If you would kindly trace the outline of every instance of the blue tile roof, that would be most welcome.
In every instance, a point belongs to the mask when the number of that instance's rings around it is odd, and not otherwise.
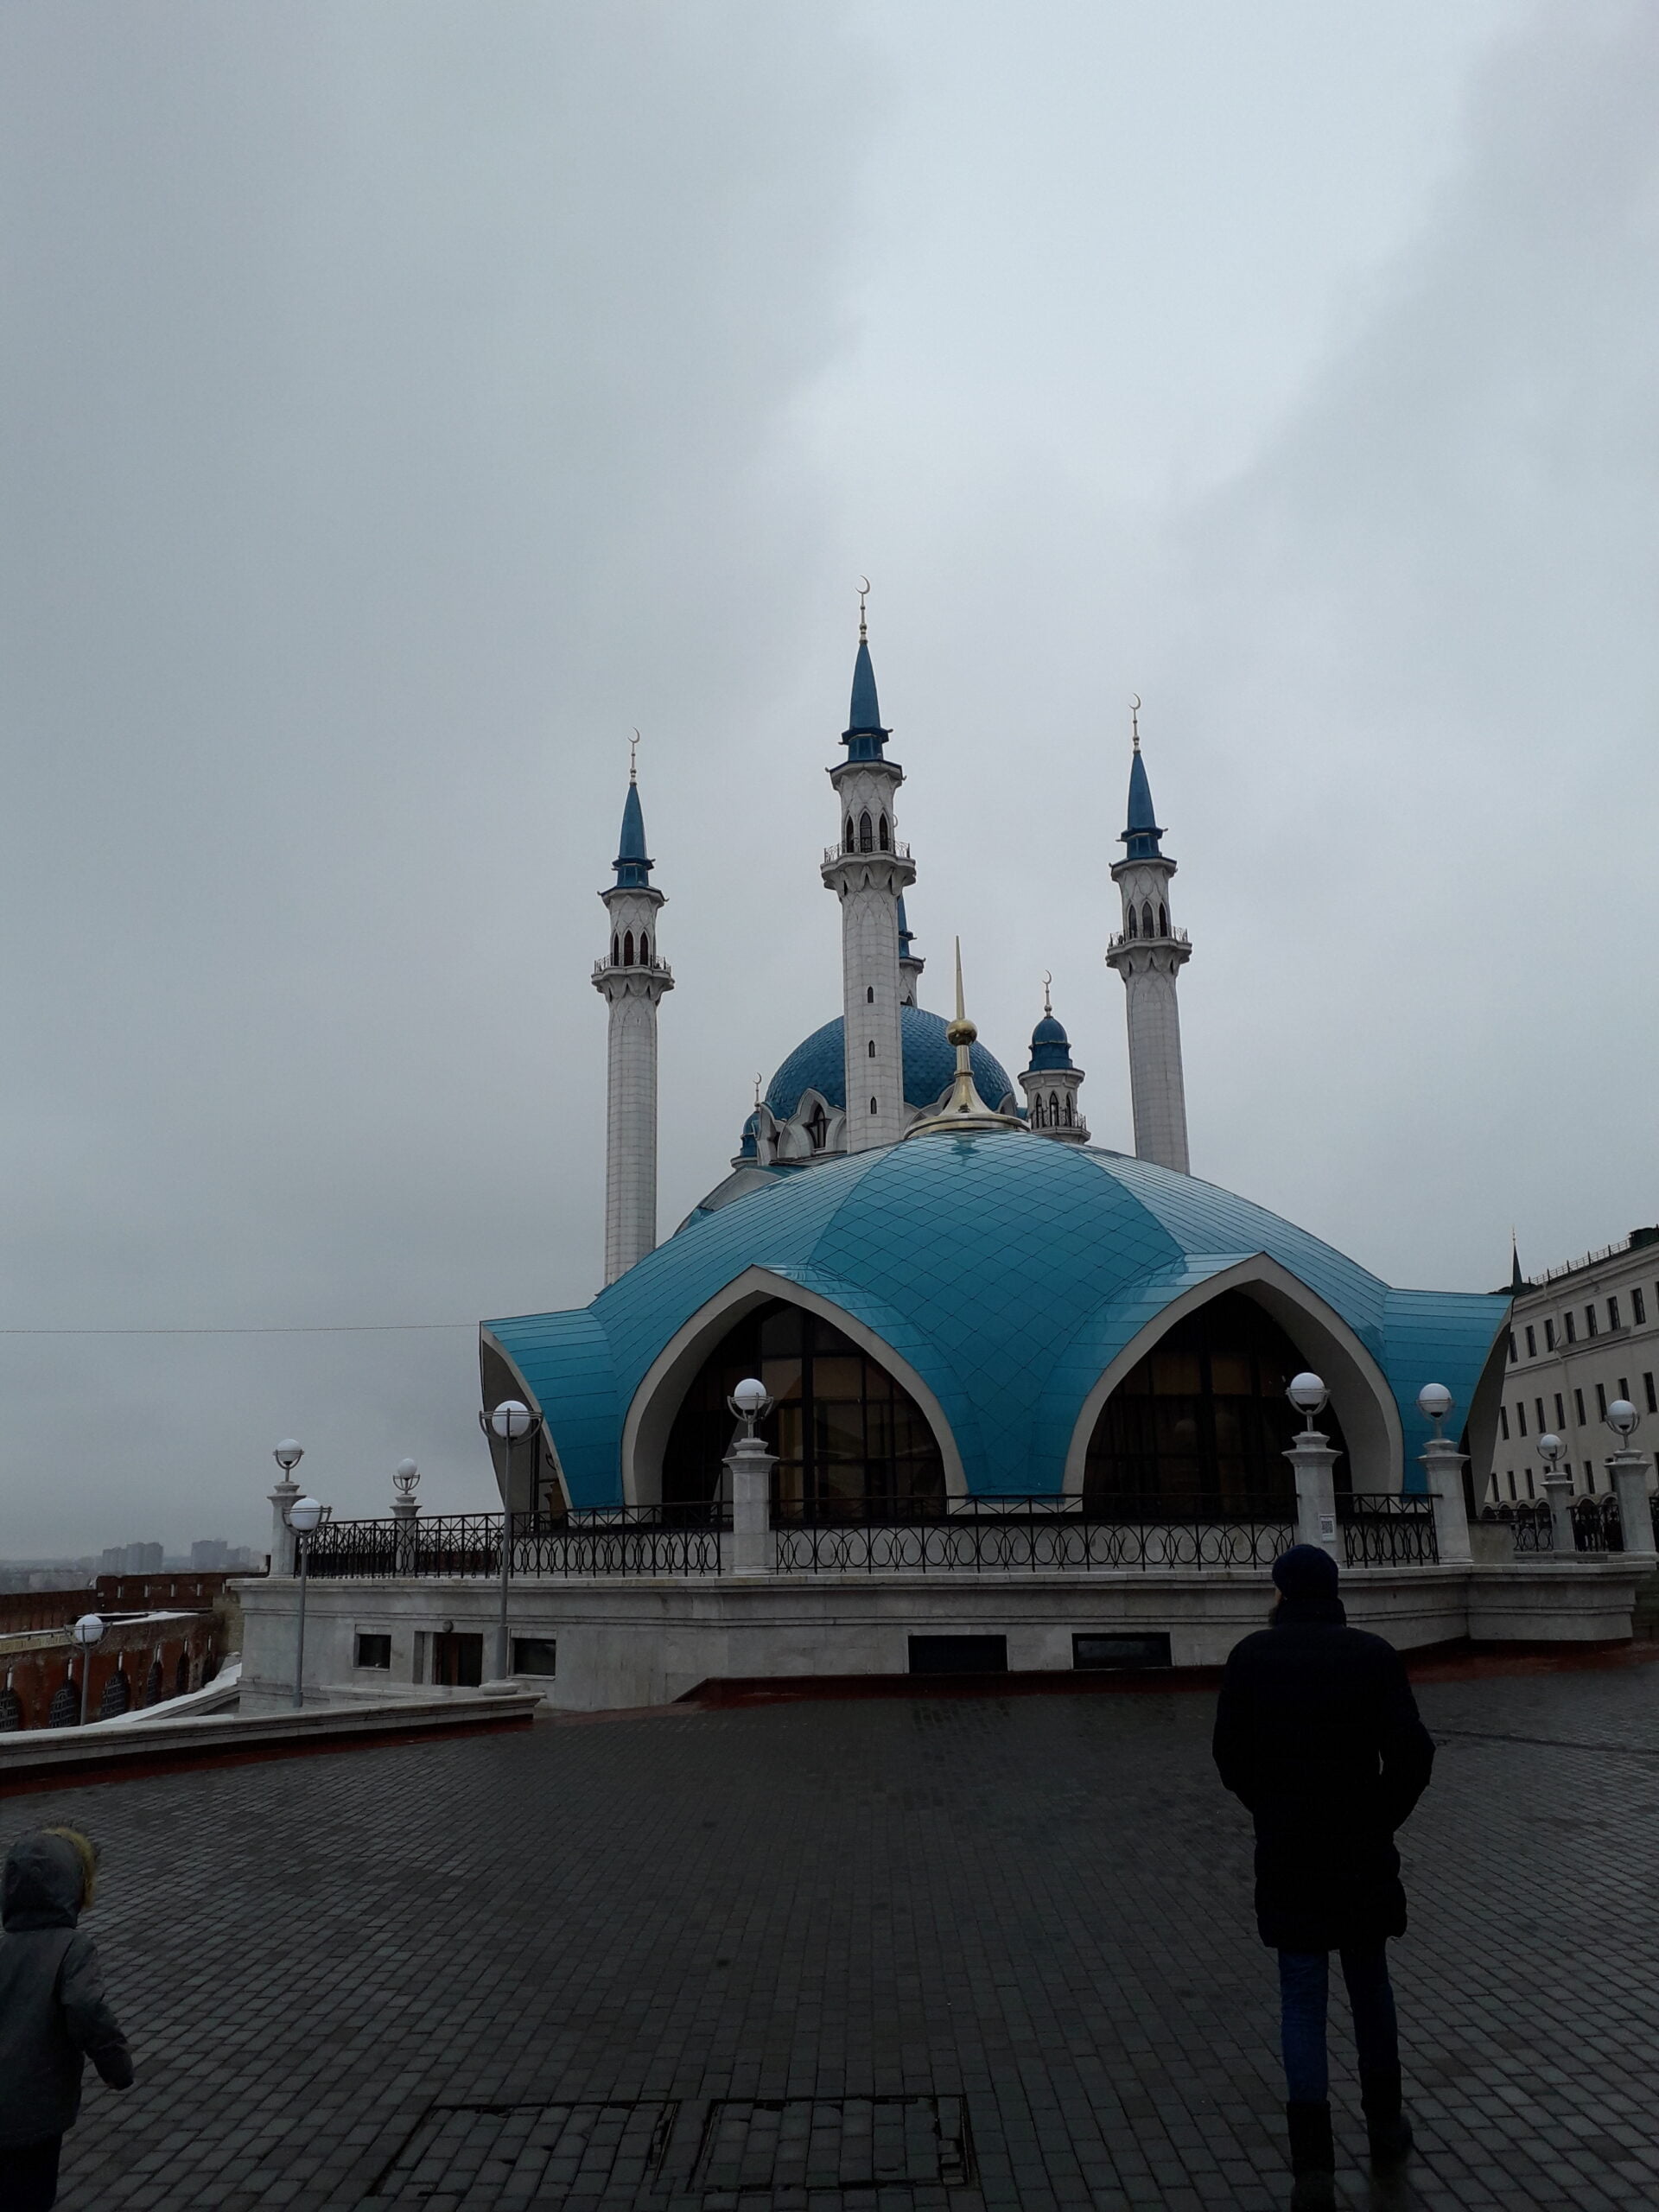
[[[1134,753],[1129,785],[1126,828],[1120,841],[1125,842],[1127,857],[1138,859],[1160,855],[1161,828],[1157,824],[1143,758],[1137,746]]]
[[[642,887],[649,886],[652,861],[647,857],[642,808],[637,785],[631,781],[627,791],[615,868],[618,887]]]
[[[518,1317],[486,1325],[547,1418],[575,1503],[601,1504],[620,1497],[620,1433],[627,1405],[652,1361],[686,1319],[753,1264],[810,1288],[862,1321],[918,1373],[941,1403],[975,1493],[1057,1491],[1082,1402],[1108,1363],[1173,1297],[1258,1253],[1268,1253],[1340,1313],[1377,1358],[1398,1401],[1408,1441],[1400,1478],[1417,1478],[1422,1427],[1413,1402],[1423,1381],[1445,1382],[1465,1412],[1483,1363],[1509,1308],[1503,1297],[1397,1292],[1317,1238],[1233,1193],[1120,1154],[1002,1135],[929,1137],[823,1162],[694,1220],[576,1313]]]
[[[779,1121],[791,1118],[808,1089],[817,1090],[833,1107],[845,1110],[843,1019],[838,1016],[802,1041],[779,1066],[766,1094],[766,1103]],[[931,1105],[950,1087],[955,1075],[955,1052],[946,1039],[944,1017],[925,1009],[906,1005],[900,1009],[905,1097],[910,1106],[918,1109]],[[975,1079],[982,1096],[995,1107],[1014,1089],[1001,1065],[984,1046],[976,1043],[969,1049]]]

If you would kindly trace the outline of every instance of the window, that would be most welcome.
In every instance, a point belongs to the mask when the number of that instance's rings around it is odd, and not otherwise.
[[[1555,1325],[1554,1320],[1547,1319],[1544,1323],[1546,1350],[1551,1351],[1555,1351],[1557,1343]]]
[[[810,1149],[815,1152],[822,1151],[826,1144],[828,1122],[822,1101],[815,1099],[805,1125]]]
[[[620,964],[620,938],[617,933],[613,932],[612,943],[612,965]]]
[[[856,849],[856,836],[853,817],[849,815],[846,819],[844,846],[846,851],[849,853]]]
[[[1558,1431],[1566,1426],[1566,1414],[1563,1395],[1560,1393],[1554,1393],[1554,1399],[1555,1421]]]
[[[1109,1632],[1102,1633],[1073,1633],[1073,1668],[1083,1669],[1165,1668],[1172,1666],[1171,1641],[1168,1632]]]
[[[648,965],[650,961],[649,941],[647,933],[641,931],[639,946],[639,957],[640,964]]]
[[[1516,1408],[1516,1418],[1520,1436],[1523,1438],[1528,1434],[1527,1414],[1524,1401],[1517,1401]]]
[[[873,986],[867,986],[867,1003],[874,1004],[875,995]]]
[[[1645,1292],[1640,1287],[1634,1287],[1630,1293],[1634,1323],[1637,1325],[1644,1325],[1646,1321]]]
[[[877,1099],[873,1096],[869,1102],[869,1111],[872,1116],[878,1115],[879,1109]]]
[[[1067,1127],[1075,1126],[1075,1103],[1073,1095],[1068,1090],[1065,1103],[1065,1120]]]
[[[390,1669],[391,1658],[391,1640],[390,1633],[367,1633],[359,1632],[355,1640],[355,1665],[360,1669]]]
[[[1594,1495],[1595,1486],[1592,1462],[1586,1461],[1583,1465],[1586,1491],[1590,1494]]]
[[[858,845],[861,852],[869,852],[874,850],[874,839],[872,822],[868,811],[861,812],[859,820]]]
[[[1045,1127],[1043,1102],[1040,1093],[1033,1095],[1031,1104],[1031,1126],[1039,1128]]]
[[[879,845],[880,849],[884,851],[890,849],[889,821],[883,811],[879,817]]]
[[[1630,1395],[1628,1378],[1618,1377],[1618,1397],[1629,1402]]]
[[[1526,1471],[1526,1477],[1527,1494],[1529,1500],[1535,1500],[1535,1493],[1533,1471],[1529,1467]]]
[[[900,1383],[829,1322],[778,1300],[744,1316],[715,1349],[691,1384],[673,1423],[663,1459],[663,1497],[671,1503],[707,1503],[718,1497],[733,1423],[726,1397],[741,1378],[757,1376],[774,1402],[760,1430],[779,1459],[774,1476],[775,1509],[781,1519],[824,1518],[878,1511],[943,1514],[946,1501],[942,1455],[925,1415]]]
[[[1566,1341],[1570,1345],[1577,1342],[1575,1319],[1570,1311],[1564,1314]]]
[[[913,1674],[1000,1673],[1007,1672],[1007,1639],[1005,1635],[959,1634],[956,1635],[911,1635],[908,1639],[909,1671]]]
[[[1130,939],[1138,937],[1138,931],[1135,911],[1131,903],[1126,908],[1126,934]]]
[[[1511,1328],[1507,1331],[1507,1340],[1508,1359],[1510,1363],[1515,1363],[1517,1358],[1516,1339],[1514,1330]]]
[[[1586,1417],[1582,1389],[1575,1389],[1573,1393],[1574,1406],[1576,1425],[1582,1427],[1586,1424]]]
[[[1514,1470],[1507,1470],[1507,1479],[1510,1501],[1514,1502],[1516,1498],[1516,1488]]]
[[[1060,1127],[1060,1112],[1058,1094],[1051,1090],[1048,1101],[1048,1107],[1051,1126]]]
[[[1548,1427],[1548,1421],[1543,1397],[1536,1397],[1534,1402],[1537,1430],[1540,1434],[1543,1433]]]
[[[1169,933],[1166,908],[1164,903],[1160,901],[1158,909],[1159,932],[1161,937],[1167,937]]]
[[[435,1686],[477,1688],[482,1683],[483,1638],[481,1632],[458,1632],[445,1630],[432,1635],[431,1680]]]
[[[1618,1301],[1617,1296],[1610,1296],[1607,1300],[1608,1320],[1610,1328],[1615,1331],[1618,1330],[1621,1325]]]
[[[1505,1407],[1500,1406],[1499,1411],[1501,1440],[1506,1441],[1510,1440],[1510,1430],[1508,1412]]]
[[[874,1039],[869,1039],[868,1046],[868,1057],[873,1060],[876,1056],[876,1048]]]
[[[1150,938],[1154,934],[1153,913],[1150,901],[1143,901],[1141,910],[1142,934]]]
[[[556,1639],[550,1637],[514,1637],[512,1673],[518,1675],[530,1675],[551,1678],[556,1674]]]
[[[1537,1355],[1535,1327],[1529,1325],[1525,1327],[1525,1334],[1528,1358],[1535,1358]]]
[[[634,962],[634,942],[632,933],[631,930],[624,934],[624,966],[632,966]]]
[[[1598,1336],[1599,1331],[1597,1314],[1593,1304],[1586,1306],[1585,1313],[1586,1336],[1592,1339]]]
[[[1659,1412],[1659,1395],[1656,1392],[1655,1377],[1653,1372],[1646,1372],[1643,1378],[1648,1412]]]
[[[1605,1386],[1598,1382],[1595,1387],[1599,1416],[1605,1420],[1607,1403]]]

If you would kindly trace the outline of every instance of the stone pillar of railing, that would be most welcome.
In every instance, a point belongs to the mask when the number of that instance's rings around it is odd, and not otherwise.
[[[1438,1436],[1429,1440],[1421,1456],[1433,1505],[1438,1559],[1442,1565],[1471,1564],[1472,1552],[1462,1476],[1465,1459],[1450,1440]]]
[[[1297,1542],[1325,1549],[1342,1566],[1344,1554],[1338,1538],[1335,1507],[1333,1469],[1339,1454],[1330,1447],[1327,1436],[1310,1427],[1298,1433],[1286,1454],[1293,1467],[1297,1498]]]
[[[1648,1486],[1649,1462],[1645,1454],[1627,1445],[1612,1453],[1605,1463],[1618,1507],[1624,1553],[1652,1560],[1656,1551]]]
[[[416,1522],[419,1509],[418,1502],[411,1497],[398,1496],[392,1503],[391,1512],[395,1524],[394,1546],[397,1574],[401,1577],[413,1575],[415,1570]]]
[[[771,1495],[773,1458],[761,1437],[741,1434],[735,1437],[723,1463],[730,1471],[733,1515],[732,1572],[739,1576],[768,1573],[772,1566]]]
[[[1576,1534],[1572,1512],[1573,1485],[1570,1467],[1548,1468],[1542,1478],[1550,1511],[1553,1535],[1553,1550],[1558,1560],[1567,1560],[1577,1558]]]
[[[296,1536],[287,1520],[288,1510],[302,1494],[301,1487],[285,1473],[269,1495],[273,1511],[270,1573],[274,1577],[293,1577],[296,1572]]]

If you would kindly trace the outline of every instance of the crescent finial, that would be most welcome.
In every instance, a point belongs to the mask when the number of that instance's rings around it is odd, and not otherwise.
[[[871,588],[868,576],[861,576],[859,588],[860,607],[860,640],[867,639],[866,601]]]
[[[633,729],[630,745],[630,783],[633,784],[637,782],[637,750],[640,739],[640,733],[637,727]]]
[[[1138,715],[1141,703],[1139,694],[1131,694],[1130,698],[1132,721],[1132,740],[1133,747],[1135,751],[1139,751]]]

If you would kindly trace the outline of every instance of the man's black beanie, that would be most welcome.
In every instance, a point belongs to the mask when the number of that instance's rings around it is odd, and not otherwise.
[[[1272,1569],[1272,1580],[1286,1599],[1335,1598],[1338,1589],[1338,1571],[1335,1560],[1322,1548],[1300,1543],[1279,1556]]]

